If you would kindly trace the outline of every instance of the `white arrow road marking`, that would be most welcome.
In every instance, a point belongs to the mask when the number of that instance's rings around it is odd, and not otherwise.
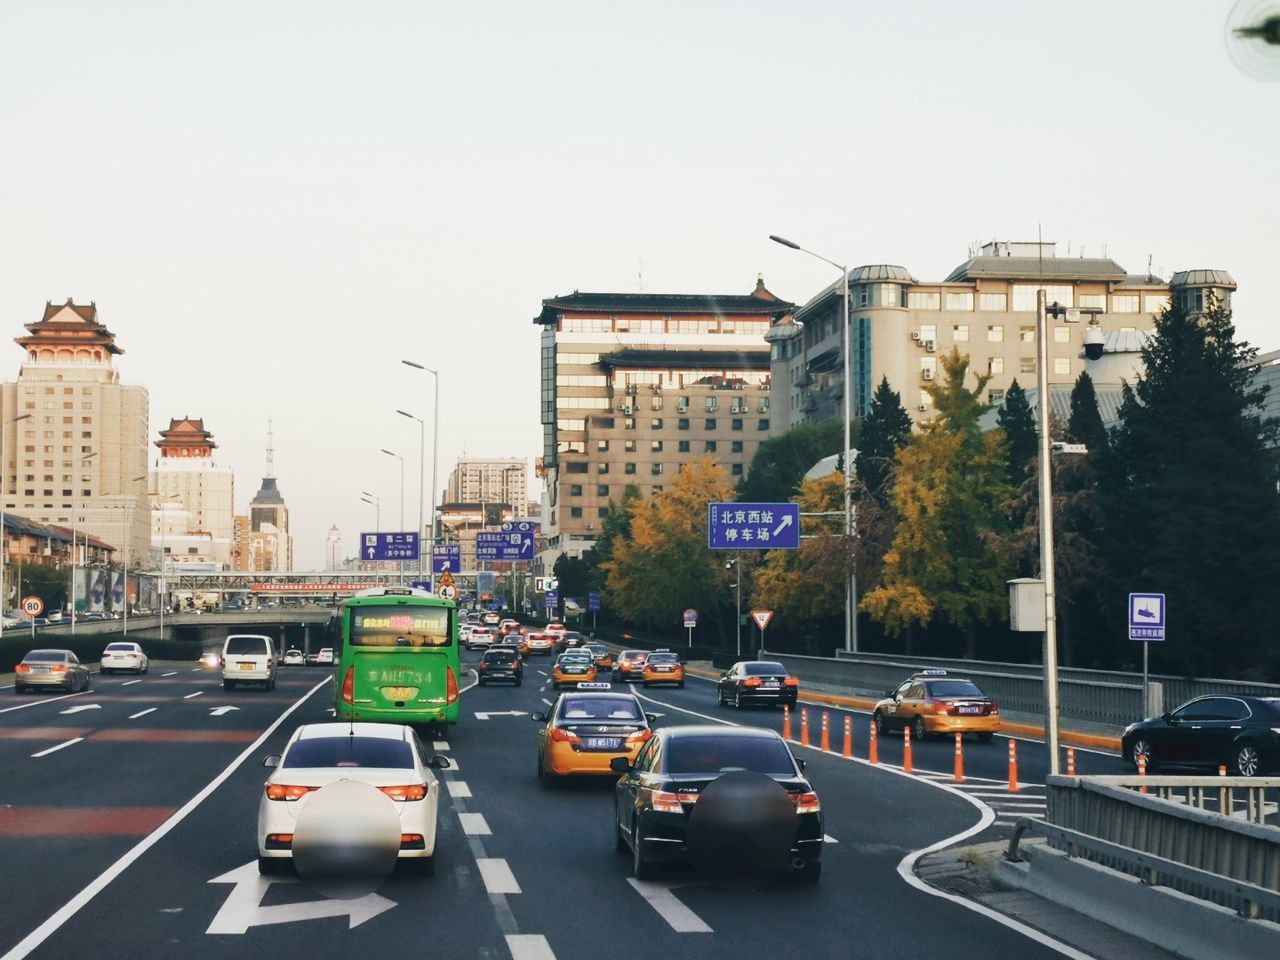
[[[628,882],[677,933],[712,933],[712,929],[699,917],[676,897],[670,885],[663,883],[644,881],[628,878]]]
[[[129,716],[128,719],[136,719],[156,711],[159,708],[151,707]]]
[[[483,814],[477,813],[459,813],[459,818],[464,834],[472,836],[486,836],[493,835]]]
[[[208,883],[231,883],[235,886],[208,928],[206,934],[245,934],[250,927],[341,916],[349,916],[349,928],[353,928],[394,907],[396,903],[375,893],[353,900],[324,899],[263,907],[260,902],[273,882],[297,882],[289,878],[282,879],[260,876],[255,862],[251,862],[213,879]]]
[[[544,935],[512,934],[507,934],[505,940],[514,960],[557,960]]]
[[[32,758],[40,758],[80,742],[85,738],[77,737],[64,742],[31,755]]]
[[[448,781],[446,784],[451,797],[457,799],[464,799],[472,796],[471,790],[465,781]]]
[[[495,716],[525,716],[524,711],[519,711],[513,710],[509,711],[475,712],[475,716],[477,720],[487,720]]]
[[[204,691],[198,691],[187,695],[182,698],[184,699],[191,699],[203,695]]]
[[[505,859],[497,858],[477,858],[476,862],[488,894],[521,894],[521,889]]]
[[[829,835],[824,834],[824,843],[831,844],[837,844],[840,842]]]
[[[228,705],[226,706],[222,706],[211,709],[210,716],[220,716],[240,709],[237,707]]]
[[[88,710],[102,709],[100,705],[95,703],[95,704],[78,705],[58,712],[62,715],[72,714]]]

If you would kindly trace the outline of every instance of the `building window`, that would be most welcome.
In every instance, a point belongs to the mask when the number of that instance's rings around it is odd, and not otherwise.
[[[718,402],[716,397],[710,396],[705,398],[705,408],[706,412],[712,412],[716,411]]]
[[[993,389],[988,392],[988,403],[995,406],[1002,404],[1006,395],[1006,391],[1002,389]]]
[[[677,451],[681,453],[686,453],[690,452],[690,441],[684,440],[679,440],[677,447]]]
[[[715,430],[717,426],[717,421],[713,418],[709,418],[705,420],[704,426],[706,430]]]
[[[1125,294],[1123,295],[1112,295],[1112,303],[1111,312],[1116,313],[1135,313],[1139,312],[1139,295],[1133,295]]]
[[[1019,326],[1019,342],[1026,343],[1035,343],[1036,339],[1035,328],[1032,326]]]
[[[581,496],[583,489],[582,485],[578,484],[571,484],[569,490],[570,496]]]
[[[687,418],[679,418],[677,422],[678,428],[680,430],[690,430],[690,420]]]
[[[1077,304],[1080,309],[1096,309],[1105,310],[1106,306],[1106,298],[1105,294],[1080,294],[1077,299]]]
[[[743,425],[744,421],[740,418],[733,418],[731,421],[731,429],[735,431],[739,431],[743,430]]]
[[[1004,338],[1004,326],[1000,324],[988,326],[987,335],[988,342],[1002,342]]]
[[[757,413],[768,413],[770,409],[770,398],[765,397],[759,399],[757,407]]]
[[[597,516],[600,518],[606,518],[609,513],[609,507],[597,507]]]
[[[656,452],[661,452],[663,449],[663,441],[659,440],[652,440],[651,443],[651,451]]]
[[[597,497],[607,498],[609,495],[609,485],[597,485]]]
[[[761,431],[768,431],[770,428],[770,420],[766,418],[762,418],[758,420],[757,429]]]
[[[979,309],[983,311],[998,312],[1005,312],[1007,309],[1007,294],[1003,293],[981,293],[979,296]]]
[[[659,463],[655,463],[651,465],[651,474],[656,475],[660,475],[664,472],[663,468],[663,464]]]
[[[731,474],[734,476],[739,476],[743,475],[744,469],[743,464],[739,463],[735,463],[731,465]]]
[[[953,326],[953,341],[958,342],[967,342],[969,339],[969,326],[966,324],[958,324]]]
[[[1053,370],[1056,375],[1069,375],[1071,372],[1071,363],[1070,358],[1059,357],[1053,359]]]
[[[609,471],[609,462],[601,462],[597,464],[597,474],[607,474]]]
[[[589,465],[585,462],[570,462],[566,464],[566,472],[571,474],[578,473],[587,473]]]
[[[632,475],[636,473],[636,464],[633,462],[628,462],[624,464],[624,474]]]
[[[1013,288],[1013,310],[1032,312],[1037,311],[1037,291],[1042,288],[1037,284],[1015,284]],[[1046,304],[1058,303],[1063,306],[1074,307],[1074,287],[1070,285],[1044,285]]]
[[[654,430],[662,429],[663,425],[663,420],[660,418],[655,418],[651,420],[651,429],[656,429]]]
[[[744,449],[744,445],[742,441],[735,441],[737,440],[731,442],[731,452],[737,453],[741,453]]]
[[[1169,297],[1166,295],[1143,295],[1143,310],[1148,313],[1155,314],[1160,312],[1166,308],[1169,304]]]
[[[907,308],[915,310],[940,310],[941,295],[937,292],[919,292],[909,291],[907,295]]]
[[[1036,372],[1036,361],[1034,357],[1020,357],[1019,362],[1019,373],[1026,374],[1032,374]]]
[[[634,452],[636,449],[636,441],[633,439],[629,439],[624,442],[624,452]]]
[[[965,311],[973,311],[973,292],[948,292],[945,296],[944,304],[946,310]]]
[[[689,407],[689,396],[677,396],[677,412],[682,413],[686,412]]]
[[[922,342],[934,342],[936,345],[937,337],[937,324],[922,324],[920,327],[920,337]]]
[[[633,418],[624,418],[624,430],[636,430],[636,420]]]
[[[1071,338],[1070,328],[1063,326],[1054,326],[1054,342],[1059,343],[1069,343]]]
[[[663,397],[659,396],[653,396],[651,399],[651,409],[654,411],[659,411],[663,410],[664,402]]]
[[[583,515],[583,511],[581,507],[574,506],[570,508],[570,517],[574,519],[580,519]]]
[[[609,441],[606,439],[598,440],[596,446],[597,450],[601,452],[608,451],[609,447]]]
[[[997,375],[1004,373],[1004,358],[999,356],[988,359],[988,374]]]
[[[709,440],[704,442],[704,452],[711,453],[717,452],[717,441],[713,440]]]
[[[586,421],[583,419],[559,419],[557,422],[557,429],[567,431],[581,431],[586,429]]]

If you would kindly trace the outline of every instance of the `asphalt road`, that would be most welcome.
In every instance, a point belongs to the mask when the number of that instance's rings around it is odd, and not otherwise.
[[[531,960],[593,960],[604,950],[704,959],[709,955],[773,958],[786,951],[831,958],[925,955],[1048,957],[1059,954],[990,919],[909,885],[899,872],[910,853],[964,834],[994,816],[981,807],[982,780],[970,779],[967,797],[924,776],[905,777],[889,768],[901,758],[900,737],[881,741],[881,768],[797,748],[823,801],[829,837],[822,881],[814,887],[782,881],[749,892],[715,889],[679,867],[652,885],[631,882],[628,858],[613,851],[612,784],[607,778],[546,790],[535,779],[536,725],[526,717],[554,695],[542,688],[551,661],[532,660],[524,687],[477,687],[463,693],[463,720],[436,748],[455,759],[458,768],[444,772],[436,876],[396,875],[375,894],[357,901],[325,901],[297,881],[257,877],[254,832],[265,755],[279,753],[297,723],[327,720],[330,695],[327,676],[314,668],[284,670],[276,690],[223,691],[216,671],[154,668],[146,678],[99,677],[86,694],[19,696],[0,688],[0,809],[0,960],[24,957],[185,957],[423,955]],[[691,678],[687,688],[640,691],[660,725],[716,721],[779,726],[781,711],[717,708],[711,683]],[[995,780],[1003,774],[1004,742],[967,746],[965,772]],[[916,769],[951,772],[952,744],[932,741],[917,748]],[[855,719],[856,754],[865,759],[866,717]],[[1023,777],[1034,779],[1036,751],[1026,748]],[[843,714],[831,710],[836,753]]]

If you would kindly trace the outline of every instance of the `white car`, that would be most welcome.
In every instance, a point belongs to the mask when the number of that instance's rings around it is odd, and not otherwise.
[[[466,645],[469,650],[483,649],[487,649],[493,645],[495,638],[493,628],[481,626],[473,629],[466,640]]]
[[[296,648],[291,648],[284,653],[282,660],[283,665],[298,666],[306,665],[306,658],[302,651]]]
[[[354,780],[376,787],[396,802],[401,824],[400,859],[412,861],[424,873],[433,872],[440,785],[431,769],[448,769],[450,762],[445,756],[428,756],[421,741],[409,726],[383,723],[328,722],[301,725],[294,733],[281,756],[267,756],[262,765],[275,768],[266,782],[259,808],[257,827],[258,863],[260,873],[271,874],[288,866],[292,859],[292,838],[298,815],[312,792],[341,780]]]
[[[335,661],[334,650],[331,648],[321,648],[316,655],[315,663],[318,665],[327,665],[332,666]]]
[[[127,671],[139,674],[148,673],[149,661],[139,644],[132,642],[112,642],[105,647],[100,660],[100,673],[104,675],[119,671]]]

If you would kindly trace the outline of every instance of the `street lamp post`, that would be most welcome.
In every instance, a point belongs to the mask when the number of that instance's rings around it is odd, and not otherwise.
[[[368,492],[361,491],[361,501],[375,506],[375,533],[381,533],[380,514],[380,498]],[[360,549],[363,550],[363,545]]]
[[[737,656],[739,660],[742,654],[741,633],[742,620],[741,615],[741,573],[740,558],[735,558],[726,561],[725,565],[726,569],[732,568],[735,570],[736,578],[735,586],[736,590],[736,608],[735,623]]]
[[[159,590],[159,640],[164,641],[164,621],[166,601],[168,592],[166,578],[167,557],[166,553],[167,543],[167,529],[166,504],[180,499],[176,494],[157,501],[159,505],[161,532],[161,544]],[[154,493],[149,492],[149,496],[159,497],[159,490]]]
[[[439,422],[439,371],[409,360],[402,360],[403,364],[423,371],[432,374],[434,378],[433,429],[433,463],[432,486],[432,532],[430,538],[433,546],[439,534],[439,517],[437,497]]]
[[[133,497],[130,492],[126,507],[126,520],[124,542],[123,584],[124,596],[123,626],[122,633],[127,636],[128,631],[129,597],[128,574],[131,524],[132,520]],[[136,483],[147,479],[149,475],[145,474],[131,479],[130,484]]]
[[[404,457],[384,448],[380,452],[398,460],[400,464],[400,512],[399,527],[402,532],[404,529],[404,468],[405,462]],[[404,581],[404,561],[399,561],[400,579],[402,586]]]
[[[75,636],[76,614],[76,587],[77,557],[76,550],[79,497],[77,491],[81,481],[79,467],[83,464],[97,455],[97,451],[93,451],[80,457],[77,461],[72,461],[75,465],[72,476],[73,483],[72,490],[73,499],[72,516],[72,542],[71,546],[72,558],[71,597],[71,636]]]
[[[1050,406],[1048,378],[1048,312],[1052,312],[1056,319],[1066,311],[1055,302],[1052,308],[1046,307],[1046,290],[1041,286],[1037,292],[1037,405],[1039,440],[1038,462],[1039,478],[1040,563],[1045,592],[1045,627],[1043,637],[1043,676],[1046,717],[1046,738],[1049,755],[1049,773],[1054,775],[1060,774],[1058,681],[1056,639],[1056,615],[1051,465]]]
[[[852,371],[850,304],[848,276],[849,272],[847,267],[802,247],[796,243],[776,235],[770,235],[771,240],[789,248],[808,254],[840,270],[843,308],[842,339],[843,359],[843,452],[842,456],[843,474],[844,528],[847,549],[852,557],[852,538],[856,530],[852,498],[853,463],[851,434],[853,381]],[[857,617],[857,574],[855,562],[851,567],[846,589],[845,632],[845,649],[850,652],[858,652]]]
[[[7,458],[5,454],[5,425],[16,423],[30,418],[31,414],[22,415],[7,419],[0,419],[0,636],[3,636],[3,625],[4,609],[7,598],[4,579],[6,555],[7,531],[5,525],[5,476],[7,472]]]
[[[435,539],[434,528],[429,538],[425,532],[424,526],[425,432],[425,420],[405,411],[397,409],[397,413],[409,419],[417,421],[420,427],[420,466],[419,489],[419,512],[418,533],[419,537],[429,539],[433,547]],[[418,579],[423,580],[423,545],[420,541],[419,546],[418,571]]]

